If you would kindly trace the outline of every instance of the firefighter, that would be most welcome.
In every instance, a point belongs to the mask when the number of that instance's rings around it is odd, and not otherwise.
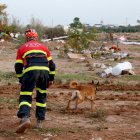
[[[16,131],[17,133],[21,133],[25,131],[26,129],[31,127],[31,123],[29,118],[30,116],[30,112],[32,101],[32,93],[34,88],[36,88],[36,111],[35,115],[37,120],[37,124],[36,127],[38,128],[42,128],[42,123],[45,118],[46,106],[46,91],[49,86],[53,84],[55,73],[55,63],[54,63],[49,50],[48,51],[47,47],[37,41],[38,40],[38,36],[37,32],[33,29],[29,28],[31,29],[29,29],[25,31],[25,35],[27,42],[20,47],[17,52],[17,54],[15,66],[15,70],[18,78],[21,85],[19,101],[19,109],[17,114],[18,118],[21,118],[21,123],[17,129]]]

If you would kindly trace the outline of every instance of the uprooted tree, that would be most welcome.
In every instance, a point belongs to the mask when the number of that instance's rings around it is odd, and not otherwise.
[[[70,24],[70,28],[68,34],[69,37],[68,38],[66,45],[66,47],[72,47],[70,48],[74,49],[74,51],[78,52],[78,53],[85,49],[88,49],[89,45],[91,41],[95,40],[96,36],[96,34],[95,36],[96,31],[95,27],[93,27],[89,29],[89,27],[81,23],[79,18],[77,17],[75,17],[73,21],[74,22]]]

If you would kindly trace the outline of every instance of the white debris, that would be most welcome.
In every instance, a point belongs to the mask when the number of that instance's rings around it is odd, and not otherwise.
[[[0,42],[4,42],[6,40],[2,39],[1,38]]]
[[[104,70],[104,71],[107,75],[111,73],[112,73],[112,67],[110,67]]]
[[[140,42],[123,42],[123,44],[128,45],[140,45]]]
[[[134,75],[135,74],[133,70],[132,71],[133,68],[130,62],[122,62],[124,63],[119,63],[115,66],[114,67],[110,67],[104,70],[103,72],[99,73],[99,76],[102,77],[106,77],[111,74],[111,75],[116,76],[121,75],[123,71],[126,71],[130,74]]]
[[[119,63],[114,67],[112,69],[112,75],[117,76],[121,74],[123,70],[128,70],[128,71],[132,69],[132,66],[130,62],[122,62],[124,63]]]

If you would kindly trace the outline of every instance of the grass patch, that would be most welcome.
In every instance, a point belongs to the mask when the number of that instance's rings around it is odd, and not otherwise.
[[[140,79],[140,75],[123,75],[122,77],[118,77],[117,81],[116,79],[116,84],[120,86],[131,85],[135,85],[139,83]]]
[[[67,131],[71,133],[77,133],[81,131],[82,130],[78,127],[72,127],[74,128],[69,128]]]
[[[59,133],[62,131],[62,128],[56,127],[52,128],[50,128],[44,129],[46,128],[39,129],[40,132],[45,133],[50,133],[54,134]]]
[[[125,86],[127,83],[127,81],[118,81],[117,84],[119,86]]]
[[[129,57],[126,59],[131,60],[135,60],[139,61],[140,59],[140,57]]]
[[[136,75],[127,75],[124,77],[128,80],[140,81],[140,74]]]
[[[6,81],[10,81],[8,82],[12,81],[10,82],[17,81],[17,78],[15,72],[4,72],[0,71],[0,81],[5,80]]]
[[[68,80],[76,80],[80,82],[88,82],[93,80],[93,77],[91,75],[87,75],[82,73],[78,74],[72,73],[74,74],[66,74],[60,73],[62,74],[56,74],[55,78],[56,82],[61,82],[62,79],[65,80],[63,79]]]
[[[0,97],[0,103],[6,103],[15,104],[17,101],[17,99],[8,98],[4,97]]]
[[[140,131],[139,131],[135,133],[135,135],[139,140],[140,138]]]
[[[16,133],[12,131],[8,130],[4,130],[0,129],[0,136],[5,136],[9,137],[16,136]]]
[[[102,109],[97,109],[96,112],[91,113],[89,116],[89,118],[94,119],[96,119],[104,121],[105,119],[105,117],[107,114],[106,110]]]
[[[108,127],[102,124],[101,124],[95,128],[96,131],[100,131],[104,129],[108,129]]]
[[[13,104],[15,105],[10,106],[12,105],[8,106],[9,111],[10,110],[18,109],[17,108],[17,104]]]
[[[132,48],[128,48],[128,50],[138,52],[140,52],[140,48],[138,47],[139,48],[130,47]]]
[[[54,133],[58,133],[62,131],[62,128],[56,128],[58,127],[54,128],[49,128],[48,127],[47,132]]]

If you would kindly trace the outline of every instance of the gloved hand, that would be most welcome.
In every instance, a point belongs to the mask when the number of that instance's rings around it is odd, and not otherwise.
[[[21,85],[22,81],[22,77],[19,78],[19,82]]]

